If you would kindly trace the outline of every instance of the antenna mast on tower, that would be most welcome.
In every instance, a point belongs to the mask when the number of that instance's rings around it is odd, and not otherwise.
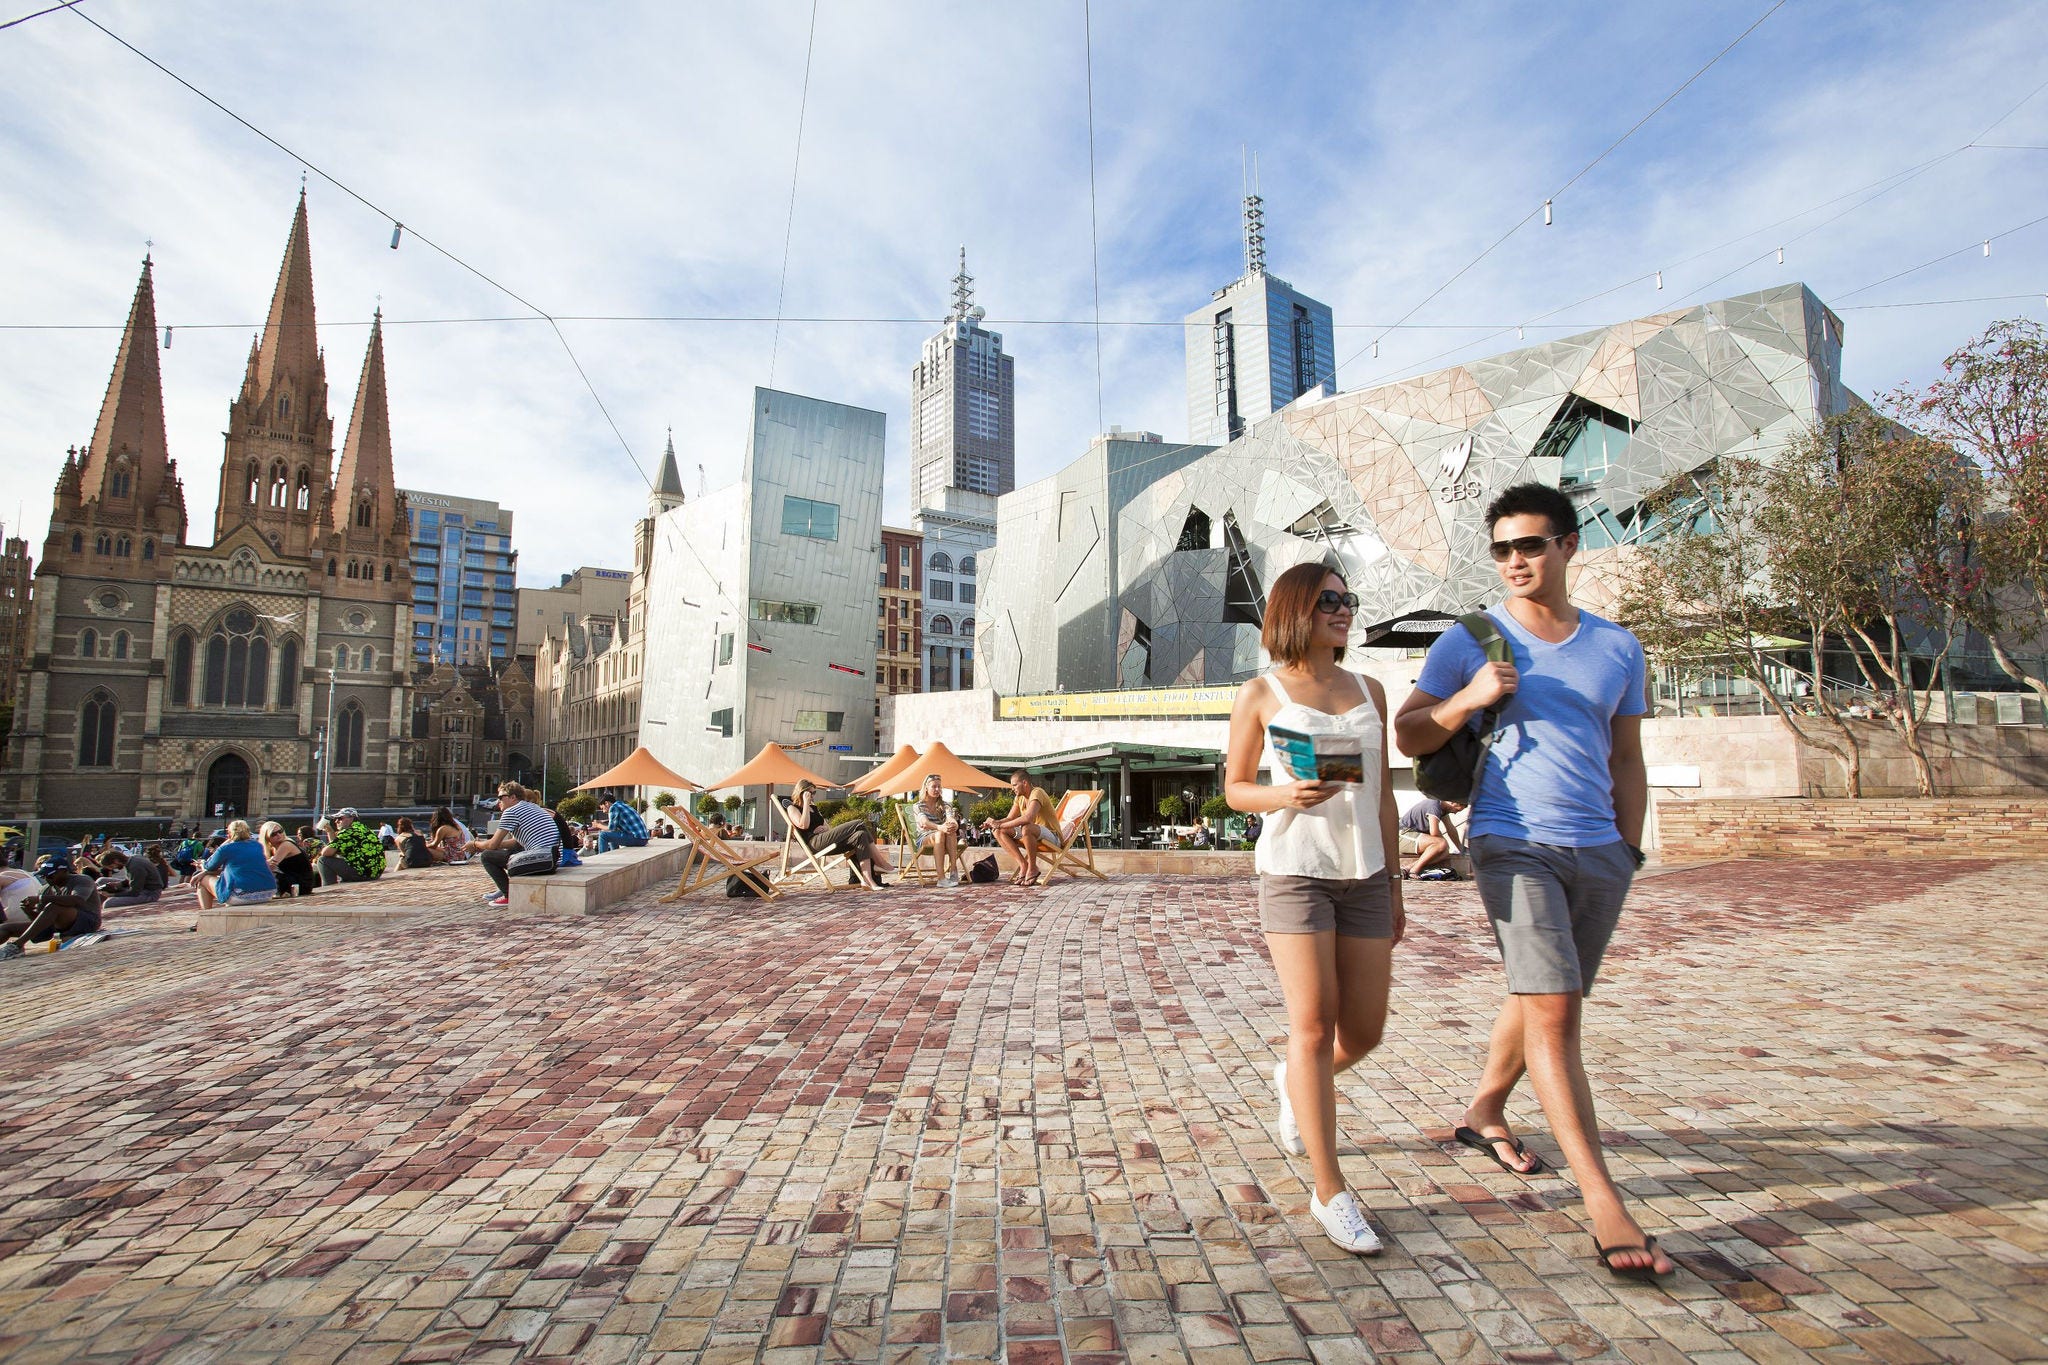
[[[1263,236],[1263,201],[1258,192],[1256,155],[1251,160],[1249,186],[1243,201],[1246,273],[1249,278],[1265,274],[1265,252]]]

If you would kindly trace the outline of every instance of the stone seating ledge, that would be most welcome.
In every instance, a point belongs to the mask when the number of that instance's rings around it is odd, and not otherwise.
[[[509,885],[508,910],[557,914],[598,914],[655,884],[680,878],[689,845],[685,840],[652,840],[644,847],[615,849],[603,854],[584,854],[582,866],[557,870],[550,876],[512,879]]]

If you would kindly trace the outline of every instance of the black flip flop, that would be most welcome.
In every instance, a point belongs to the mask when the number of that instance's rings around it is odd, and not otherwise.
[[[1516,1175],[1531,1176],[1545,1172],[1547,1167],[1540,1155],[1528,1152],[1523,1143],[1511,1135],[1489,1137],[1469,1127],[1461,1127],[1454,1131],[1453,1137],[1458,1143],[1479,1150],[1504,1170]],[[1515,1167],[1499,1155],[1494,1144],[1506,1142],[1517,1155],[1534,1160],[1534,1165],[1526,1169]]]
[[[1647,1235],[1641,1244],[1628,1244],[1613,1246],[1601,1246],[1595,1238],[1596,1252],[1605,1267],[1616,1277],[1648,1282],[1653,1282],[1673,1272],[1658,1272],[1654,1267],[1654,1257],[1658,1244],[1657,1237]],[[1631,1251],[1641,1251],[1651,1254],[1652,1262],[1642,1266],[1620,1267],[1613,1265],[1612,1256]]]

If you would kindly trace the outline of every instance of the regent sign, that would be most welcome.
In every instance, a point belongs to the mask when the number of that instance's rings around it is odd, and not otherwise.
[[[1234,685],[1022,695],[999,698],[998,715],[1004,719],[1031,718],[1096,719],[1144,717],[1228,717],[1237,691]]]

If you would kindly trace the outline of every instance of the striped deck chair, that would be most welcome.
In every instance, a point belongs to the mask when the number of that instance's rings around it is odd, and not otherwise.
[[[857,863],[841,851],[821,852],[811,849],[797,832],[792,807],[782,798],[770,793],[769,800],[774,811],[782,819],[786,831],[775,879],[778,890],[799,889],[809,881],[817,880],[829,891],[838,889],[837,875],[850,868],[863,887],[870,890],[876,889],[865,865]]]
[[[676,890],[659,899],[664,902],[676,901],[709,884],[735,875],[755,889],[763,899],[774,899],[779,894],[770,875],[755,870],[779,857],[779,851],[740,853],[711,831],[694,816],[679,805],[670,810],[690,844],[684,868]]]

